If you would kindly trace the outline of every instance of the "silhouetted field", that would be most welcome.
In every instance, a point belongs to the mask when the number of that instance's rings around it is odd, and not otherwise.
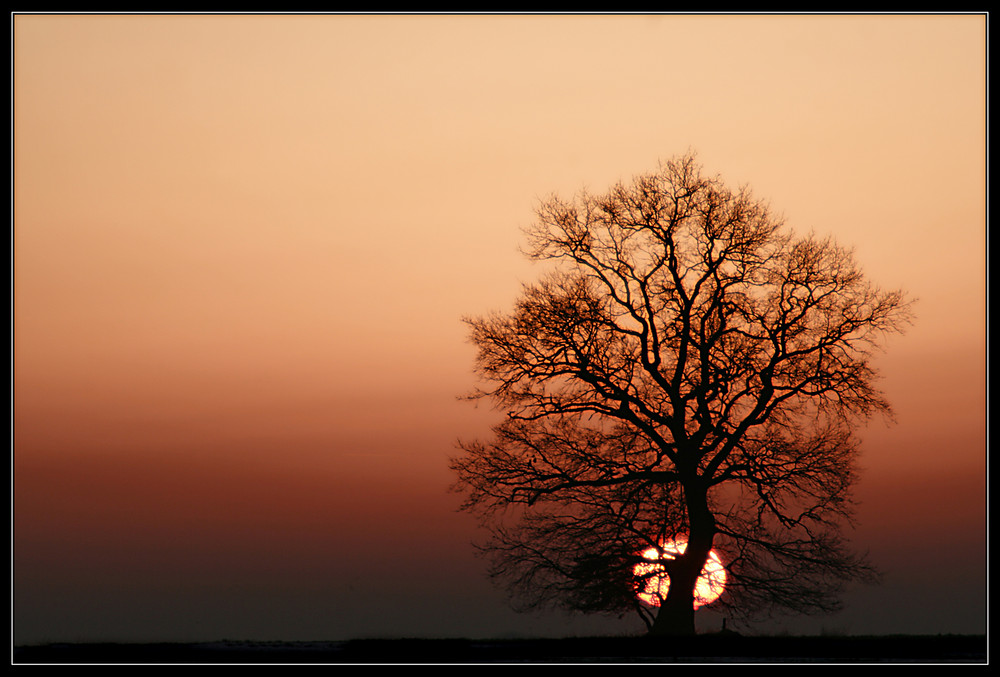
[[[658,639],[643,637],[498,640],[438,639],[372,639],[337,642],[238,642],[134,644],[57,644],[15,647],[13,663],[144,663],[159,664],[390,663],[786,663],[987,663],[987,640],[985,636],[946,635],[930,636],[836,637],[758,637],[706,635],[682,639]]]

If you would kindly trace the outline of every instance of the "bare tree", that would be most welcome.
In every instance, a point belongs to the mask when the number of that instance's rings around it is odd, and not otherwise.
[[[537,284],[526,286],[513,311],[468,319],[483,387],[471,397],[489,399],[507,414],[488,441],[459,442],[463,454],[451,461],[466,510],[480,515],[492,536],[482,547],[491,559],[491,569],[528,608],[551,604],[585,612],[638,613],[654,633],[693,634],[696,582],[713,548],[720,552],[727,572],[726,591],[716,603],[739,615],[775,606],[805,613],[835,609],[843,583],[875,574],[872,568],[848,548],[841,531],[851,518],[857,444],[853,431],[871,415],[891,411],[876,385],[871,356],[885,334],[899,331],[909,318],[909,303],[899,291],[882,291],[868,283],[849,252],[828,239],[793,236],[748,189],[730,190],[717,178],[705,176],[690,154],[599,196],[583,193],[571,202],[554,197],[542,203],[528,235],[531,259],[556,261],[555,269]],[[675,540],[686,543],[685,550],[655,558],[670,587],[649,606],[637,597],[652,574],[636,574],[649,551]]]

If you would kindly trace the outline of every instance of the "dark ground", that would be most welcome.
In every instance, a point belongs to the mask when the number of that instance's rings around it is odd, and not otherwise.
[[[731,635],[705,635],[681,639],[657,639],[642,637],[503,640],[436,639],[377,639],[336,642],[243,642],[226,641],[195,644],[59,644],[14,647],[12,663],[170,664],[371,663],[748,663],[987,663],[987,637],[954,635],[861,637],[750,637]]]

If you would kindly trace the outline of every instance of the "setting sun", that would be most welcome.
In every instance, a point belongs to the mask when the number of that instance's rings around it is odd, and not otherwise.
[[[673,559],[675,555],[681,554],[686,550],[687,541],[679,538],[665,543],[659,548],[650,548],[642,553],[642,558],[653,561],[640,563],[634,567],[633,572],[636,577],[650,576],[643,591],[637,595],[645,603],[655,607],[660,606],[660,601],[666,597],[670,583],[666,573],[655,574],[664,570],[662,565],[655,563],[656,560]],[[696,609],[716,601],[724,591],[726,580],[726,572],[718,555],[713,549],[697,581],[694,593],[694,605]]]

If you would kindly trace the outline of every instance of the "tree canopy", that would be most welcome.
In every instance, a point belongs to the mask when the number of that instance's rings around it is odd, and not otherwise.
[[[909,302],[901,291],[884,291],[867,281],[849,251],[828,238],[793,235],[748,188],[728,189],[719,178],[707,176],[690,154],[597,196],[586,192],[569,201],[555,196],[542,202],[527,233],[529,257],[555,263],[538,283],[526,285],[513,310],[467,319],[481,386],[471,397],[489,400],[507,415],[487,440],[460,442],[461,455],[451,460],[465,509],[480,516],[491,537],[482,546],[496,576],[526,608],[552,604],[583,612],[638,613],[654,632],[693,633],[694,586],[713,548],[720,554],[727,576],[725,592],[716,603],[740,618],[775,606],[804,613],[835,609],[843,583],[875,574],[849,547],[842,529],[852,518],[851,488],[856,479],[857,427],[872,415],[891,411],[878,387],[871,357],[887,334],[900,331],[909,319]],[[637,598],[652,576],[666,576],[670,587],[650,604]],[[663,549],[674,541],[684,544],[682,552]]]

